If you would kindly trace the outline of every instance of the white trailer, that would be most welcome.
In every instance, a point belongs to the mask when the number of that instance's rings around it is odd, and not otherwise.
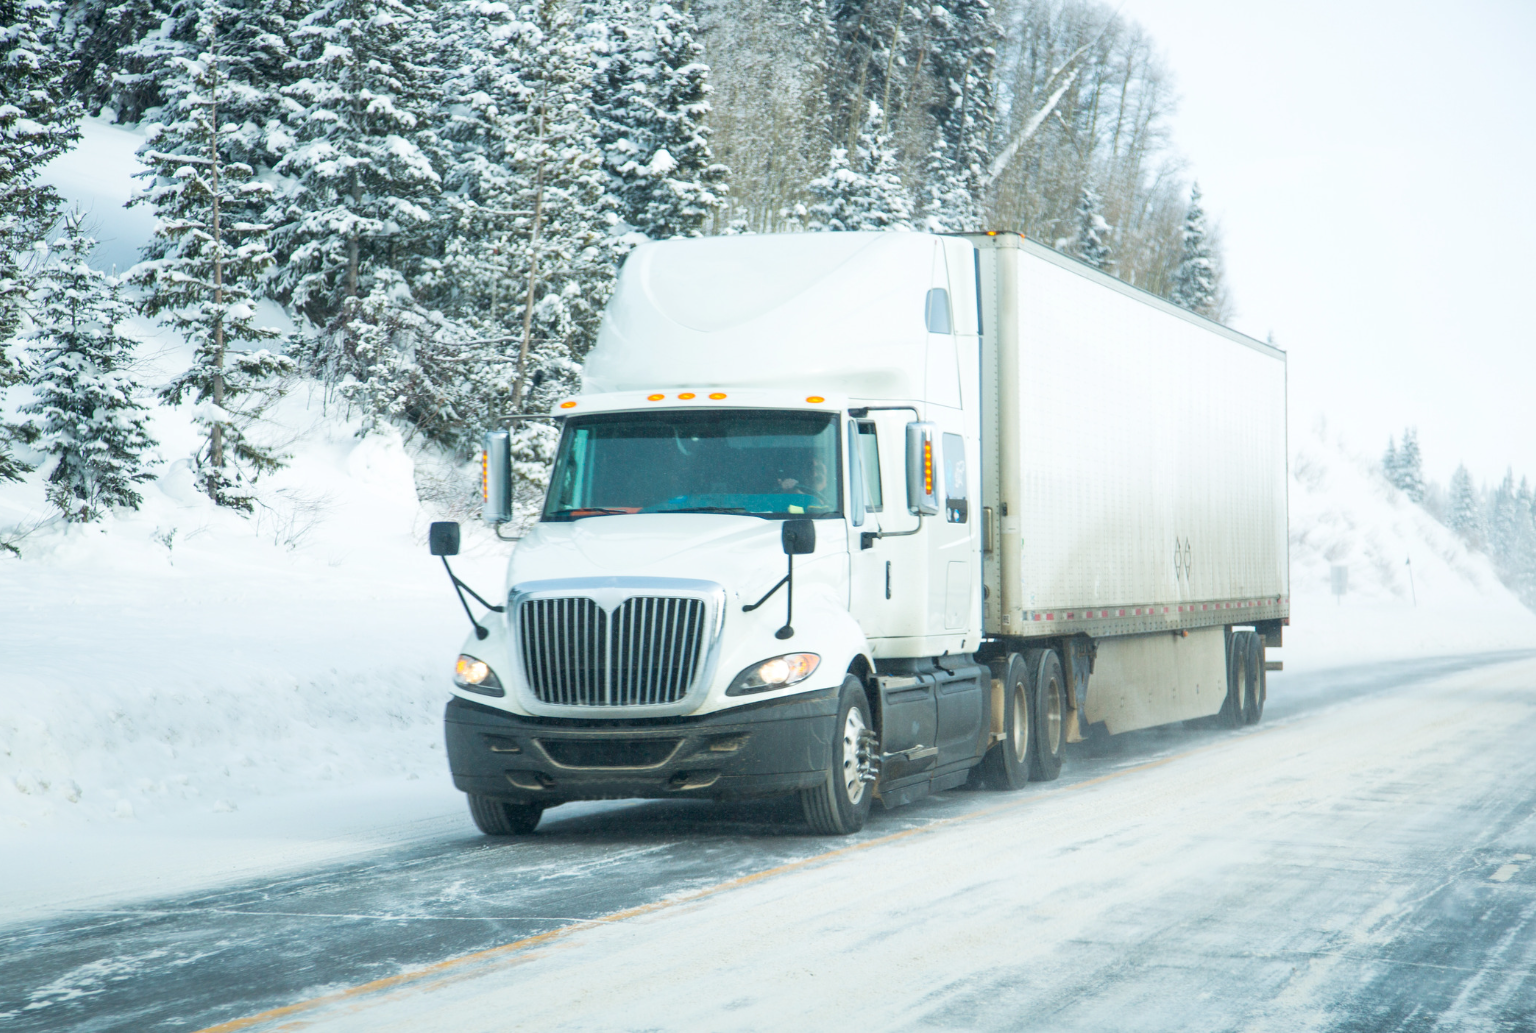
[[[460,658],[446,721],[451,771],[486,833],[531,832],[544,808],[568,800],[620,796],[725,798],[795,792],[815,829],[833,834],[860,828],[874,798],[889,807],[980,777],[997,790],[1057,776],[1067,744],[1098,726],[1111,733],[1213,714],[1234,725],[1259,720],[1264,700],[1265,651],[1288,621],[1284,354],[1013,234],[794,234],[668,241],[639,247],[626,262],[585,371],[585,392],[555,404],[562,439],[542,517],[512,551],[503,605],[480,619]],[[487,520],[507,522],[507,432],[487,434]],[[434,526],[434,553],[455,551],[457,525]]]

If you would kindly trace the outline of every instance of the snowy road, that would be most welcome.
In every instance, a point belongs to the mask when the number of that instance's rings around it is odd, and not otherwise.
[[[809,1029],[850,1022],[876,1029],[1222,1030],[1533,1030],[1536,1015],[1536,660],[1483,657],[1274,678],[1266,723],[1239,733],[1173,727],[1074,748],[1062,780],[1010,795],[955,792],[876,817],[853,841],[805,836],[791,807],[635,804],[551,814],[533,841],[493,845],[472,834],[304,874],[120,911],[78,912],[0,934],[0,1024],[13,1030],[238,1030]]]

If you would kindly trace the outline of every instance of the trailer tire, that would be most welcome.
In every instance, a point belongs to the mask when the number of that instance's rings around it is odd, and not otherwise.
[[[1055,650],[1042,650],[1033,652],[1030,657],[1035,701],[1034,718],[1035,745],[1030,772],[1032,778],[1039,781],[1051,781],[1059,777],[1065,753],[1066,721],[1065,679],[1059,656]]]
[[[1001,679],[1003,686],[1003,740],[993,744],[984,757],[980,769],[986,788],[996,791],[1012,791],[1022,788],[1028,781],[1034,764],[1033,707],[1033,694],[1029,685],[1028,666],[1024,658],[1010,653],[1004,665]]]
[[[470,811],[476,825],[482,833],[492,836],[517,836],[531,834],[538,825],[544,807],[534,803],[517,803],[499,798],[470,793],[467,797]]]
[[[867,819],[873,799],[873,785],[861,778],[859,751],[866,747],[860,741],[862,734],[871,727],[870,709],[864,687],[858,678],[850,674],[844,679],[840,693],[840,702],[827,769],[823,782],[813,788],[801,790],[799,794],[806,821],[814,832],[825,835],[848,835],[860,830]]]
[[[1234,729],[1241,727],[1244,722],[1243,691],[1242,681],[1245,652],[1246,648],[1242,632],[1234,632],[1229,634],[1227,664],[1227,689],[1225,698],[1217,717],[1218,724],[1223,728]]]
[[[1244,667],[1243,720],[1245,724],[1256,724],[1261,720],[1264,706],[1266,691],[1262,638],[1255,632],[1245,632],[1246,646],[1243,656]]]

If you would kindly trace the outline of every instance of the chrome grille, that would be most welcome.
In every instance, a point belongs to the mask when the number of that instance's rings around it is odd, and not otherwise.
[[[685,697],[699,672],[705,644],[706,604],[698,598],[632,597],[610,612],[586,597],[525,599],[518,611],[519,635],[527,684],[542,703],[571,706],[640,706],[676,703]]]

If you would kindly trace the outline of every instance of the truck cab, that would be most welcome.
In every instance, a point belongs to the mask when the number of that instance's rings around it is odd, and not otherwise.
[[[678,241],[644,245],[628,258],[584,373],[588,391],[557,403],[562,434],[542,512],[510,555],[503,614],[483,622],[490,635],[465,643],[465,656],[492,671],[495,688],[458,679],[448,717],[450,755],[458,788],[494,803],[480,807],[524,816],[564,800],[614,796],[722,798],[800,792],[812,825],[825,832],[853,831],[876,797],[907,798],[965,779],[990,731],[983,699],[989,672],[973,660],[982,639],[981,526],[974,475],[979,446],[978,316],[974,250],[964,239],[913,234],[826,234]],[[491,479],[505,478],[505,446],[493,431],[487,452]]]

